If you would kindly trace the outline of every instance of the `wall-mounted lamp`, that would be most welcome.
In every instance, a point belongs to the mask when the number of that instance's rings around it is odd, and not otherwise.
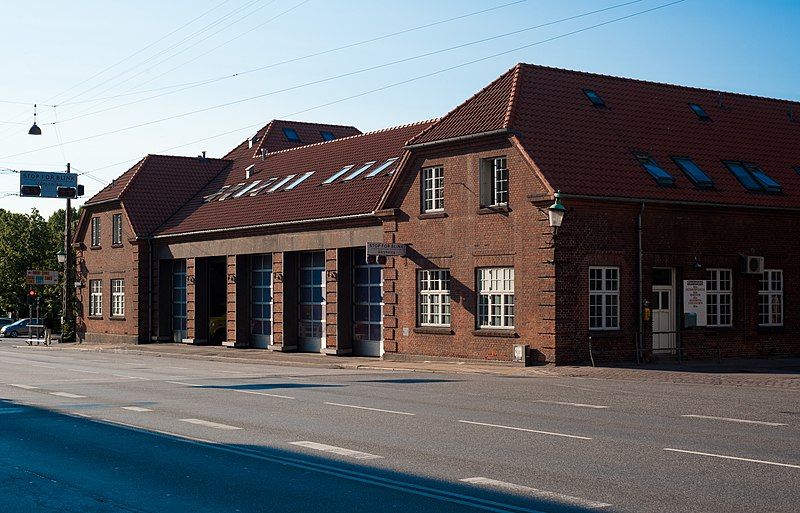
[[[555,236],[563,221],[564,216],[567,210],[561,202],[560,195],[560,191],[557,191],[554,195],[555,202],[548,208],[549,224],[552,229],[553,236]]]

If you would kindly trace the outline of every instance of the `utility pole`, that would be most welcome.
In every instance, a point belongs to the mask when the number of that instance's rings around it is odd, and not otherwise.
[[[72,282],[71,277],[72,262],[71,253],[71,199],[67,196],[66,203],[65,217],[64,238],[64,246],[65,258],[64,263],[65,267],[64,271],[62,313],[62,323],[71,319],[71,308],[72,304],[71,297],[71,286]],[[71,174],[71,167],[69,162],[66,166],[66,173]],[[63,325],[62,327],[62,339],[63,337]]]

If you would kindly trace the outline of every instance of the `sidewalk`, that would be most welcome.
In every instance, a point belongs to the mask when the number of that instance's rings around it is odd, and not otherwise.
[[[285,353],[256,349],[235,349],[216,346],[198,346],[170,343],[134,345],[122,344],[70,344],[32,347],[34,348],[152,355],[259,364],[361,370],[389,370],[409,372],[470,373],[511,377],[548,378],[568,378],[658,382],[677,384],[698,384],[743,387],[761,387],[800,390],[800,359],[698,361],[606,367],[574,366],[555,366],[551,365],[524,367],[508,363],[442,359],[416,359],[412,361],[395,361],[365,357],[338,357],[307,353]],[[30,349],[32,346],[17,346]]]

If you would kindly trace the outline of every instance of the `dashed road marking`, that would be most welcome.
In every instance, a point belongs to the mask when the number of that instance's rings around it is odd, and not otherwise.
[[[200,419],[188,418],[186,419],[179,419],[180,421],[212,428],[216,429],[229,430],[240,430],[243,428],[214,422]]]
[[[685,450],[670,448],[665,448],[662,450],[673,452],[690,454],[704,456],[749,462],[777,466],[800,469],[800,465],[776,462],[761,460],[739,457],[694,451]]]
[[[458,422],[468,424],[476,425],[499,428],[520,431],[541,434],[585,440],[592,440],[592,438],[583,436],[561,433],[538,430],[509,426],[487,423],[464,420],[458,420]]]
[[[682,415],[682,417],[723,421],[739,423],[753,424],[771,426],[787,426],[787,424],[783,423],[760,421],[743,419],[720,417],[702,415],[690,414]]]
[[[542,499],[552,500],[580,507],[592,509],[597,509],[612,506],[608,503],[599,502],[554,492],[546,491],[517,484],[481,477],[474,477],[462,479],[460,481],[478,485],[501,489],[533,496]]]
[[[339,403],[329,402],[324,402],[324,404],[329,405],[351,408],[393,414],[412,416],[417,414],[405,412],[390,410],[368,407],[353,405]]]
[[[154,411],[151,409],[134,406],[125,406],[120,408],[122,409],[137,412],[149,412]]]
[[[203,385],[195,384],[183,382],[173,381],[165,381],[168,383],[192,387],[201,387],[205,385]]]
[[[234,389],[232,390],[236,392],[249,394],[265,396],[277,398],[288,399],[297,399],[294,397],[284,395],[274,394],[263,392],[247,390],[242,390]]]
[[[29,385],[21,384],[9,384],[9,386],[10,386],[23,389],[30,390],[38,389],[38,387]]]
[[[598,405],[581,403],[563,402],[559,401],[539,400],[535,400],[534,402],[559,405],[578,407],[588,408],[595,409],[607,409],[610,407],[606,405]]]
[[[310,441],[289,442],[292,445],[303,447],[319,451],[332,453],[338,455],[351,457],[355,459],[380,459],[383,457],[363,452]]]
[[[86,398],[86,396],[82,395],[74,394],[66,392],[50,392],[50,395],[52,395],[61,397],[77,399],[82,398]]]

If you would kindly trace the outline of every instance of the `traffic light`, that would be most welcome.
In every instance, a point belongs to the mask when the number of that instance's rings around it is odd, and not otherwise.
[[[30,289],[28,292],[28,296],[33,299],[37,297],[37,293],[35,289]]]
[[[376,264],[381,265],[385,265],[387,260],[386,256],[382,255],[367,255],[366,259],[366,263],[372,265]]]
[[[41,186],[37,185],[22,185],[20,189],[20,196],[37,197],[41,195]]]
[[[75,187],[68,187],[59,186],[57,189],[57,197],[62,198],[77,198],[77,191]]]

